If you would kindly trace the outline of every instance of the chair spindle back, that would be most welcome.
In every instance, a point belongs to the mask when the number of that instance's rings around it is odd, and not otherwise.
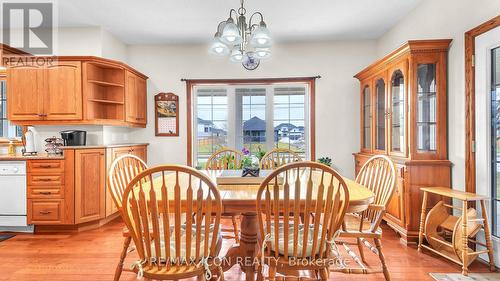
[[[349,202],[349,195],[347,186],[342,177],[334,170],[324,165],[313,162],[294,162],[278,168],[265,179],[260,186],[257,197],[257,210],[260,235],[264,239],[263,243],[267,243],[267,253],[261,253],[268,256],[273,255],[277,258],[280,254],[287,258],[292,257],[303,258],[307,257],[318,258],[325,258],[331,246],[331,240],[340,228]],[[283,249],[278,250],[274,249],[274,255],[271,251],[272,245],[282,245]],[[305,219],[301,223],[301,218]]]
[[[242,152],[229,148],[225,148],[215,152],[210,156],[205,165],[205,170],[236,170],[241,168],[242,160],[244,156]]]
[[[396,169],[392,160],[388,157],[384,155],[375,155],[368,160],[362,167],[357,176],[355,181],[371,190],[375,195],[373,204],[387,207],[389,201],[394,193],[396,181]],[[368,210],[363,213],[363,217],[373,222],[378,219],[378,211],[368,209]]]
[[[275,148],[265,154],[262,158],[260,162],[260,169],[269,170],[273,170],[282,166],[290,163],[302,161],[302,159],[299,154],[289,149]]]
[[[116,207],[120,210],[122,209],[122,197],[127,185],[131,182],[134,177],[140,173],[148,168],[146,163],[138,157],[130,154],[126,154],[118,157],[113,161],[108,172],[108,186],[110,190],[112,197]]]
[[[202,260],[217,254],[220,247],[220,220],[222,204],[220,195],[215,185],[208,176],[190,167],[178,165],[162,165],[144,171],[134,178],[125,191],[123,199],[123,210],[125,221],[134,240],[140,259],[147,266],[158,266],[159,270],[169,267],[174,264],[197,264]],[[185,222],[180,218],[185,218]]]

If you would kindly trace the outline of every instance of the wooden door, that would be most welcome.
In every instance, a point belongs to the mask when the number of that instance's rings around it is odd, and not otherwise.
[[[410,130],[411,144],[410,151],[414,160],[443,160],[447,158],[447,141],[446,137],[447,125],[446,76],[446,53],[424,53],[413,55],[412,58],[411,93],[411,103]]]
[[[136,117],[137,123],[144,124],[148,123],[147,122],[147,84],[146,79],[136,76]]]
[[[45,120],[82,120],[82,87],[81,62],[77,61],[61,61],[47,67],[46,72],[46,84],[44,96],[44,112],[46,115]]]
[[[374,112],[373,118],[374,138],[373,140],[374,150],[376,153],[383,154],[387,153],[387,129],[388,125],[387,110],[387,73],[388,72],[384,71],[374,77],[372,86],[374,98],[374,104],[373,102]]]
[[[137,104],[138,100],[137,93],[137,80],[136,75],[132,73],[127,71],[126,75],[125,98],[126,118],[125,121],[134,123],[138,122]]]
[[[8,119],[12,121],[19,120],[42,120],[44,116],[43,108],[44,80],[43,70],[39,67],[33,66],[12,66],[7,69],[7,100],[9,101],[7,107]]]
[[[401,226],[405,225],[404,224],[404,186],[405,182],[404,177],[405,166],[396,165],[396,184],[395,188],[394,193],[387,207],[386,219],[390,220],[396,223]]]
[[[388,125],[387,129],[388,151],[390,155],[405,157],[408,155],[407,128],[408,119],[407,115],[408,109],[408,64],[407,59],[405,59],[389,67],[388,76],[388,101],[387,105],[388,111]]]
[[[361,98],[360,96],[361,103],[361,107],[360,111],[361,115],[361,133],[360,131],[361,139],[361,151],[371,153],[373,148],[373,135],[374,131],[373,126],[373,119],[374,99],[373,90],[371,86],[371,80],[361,81]]]
[[[99,219],[105,217],[105,162],[104,149],[82,149],[75,151],[75,223],[81,223]]]

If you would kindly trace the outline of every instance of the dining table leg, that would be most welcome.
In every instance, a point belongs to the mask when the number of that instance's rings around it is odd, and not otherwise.
[[[227,253],[226,258],[229,262],[224,265],[222,270],[226,271],[234,265],[239,264],[242,270],[245,274],[245,281],[255,281],[256,265],[255,259],[257,252],[257,237],[258,233],[257,214],[254,212],[247,212],[242,214],[241,221],[241,231],[240,244],[229,249]]]

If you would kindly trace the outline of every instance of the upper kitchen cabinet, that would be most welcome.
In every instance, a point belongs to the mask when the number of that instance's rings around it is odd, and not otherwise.
[[[128,122],[140,124],[147,124],[146,113],[146,79],[140,76],[129,71],[127,71],[126,76],[125,92],[126,108],[125,110],[126,114],[126,121]]]
[[[93,124],[142,127],[146,127],[146,83],[147,77],[123,63],[106,59],[94,57],[37,57],[36,63],[19,63],[7,65],[7,93],[9,100],[8,116],[10,120],[19,125]]]
[[[45,71],[46,75],[44,80],[46,81],[44,89],[43,100],[43,117],[47,120],[82,120],[82,99],[81,68],[81,62],[77,61],[61,61],[48,66]]]

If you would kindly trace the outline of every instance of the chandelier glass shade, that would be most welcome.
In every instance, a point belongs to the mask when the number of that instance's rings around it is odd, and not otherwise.
[[[265,22],[264,21],[262,13],[258,12],[253,13],[250,17],[248,23],[245,15],[246,11],[243,0],[240,0],[241,5],[239,10],[231,9],[229,18],[225,21],[220,22],[209,49],[210,54],[221,56],[229,56],[230,62],[242,63],[245,68],[251,70],[257,68],[261,60],[271,57],[271,52],[272,38]],[[258,23],[253,22],[259,19]]]

